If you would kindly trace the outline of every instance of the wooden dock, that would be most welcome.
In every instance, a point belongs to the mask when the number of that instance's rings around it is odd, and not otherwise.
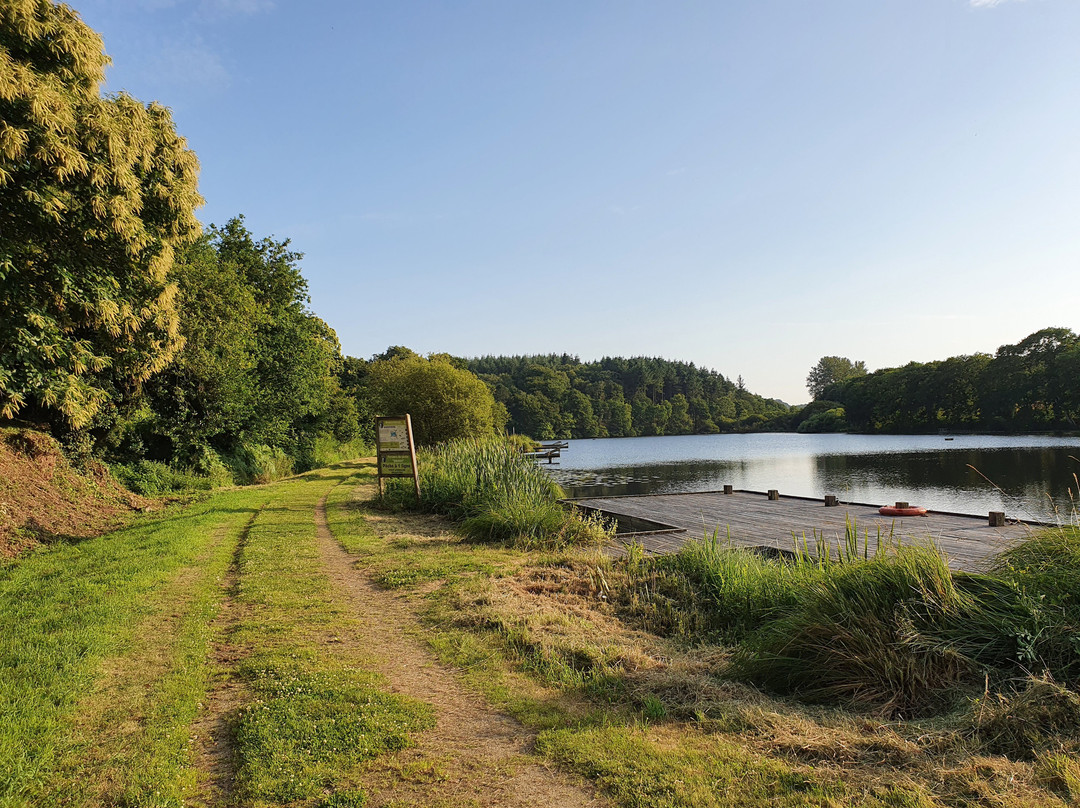
[[[554,442],[556,443],[538,444],[534,449],[521,452],[523,455],[534,459],[538,461],[545,459],[550,464],[556,459],[561,458],[561,451],[568,448],[569,444],[565,442]]]
[[[1009,521],[1000,527],[990,527],[988,517],[930,511],[925,517],[881,517],[875,504],[842,503],[827,508],[822,500],[785,496],[772,501],[765,492],[735,491],[729,494],[713,492],[585,498],[569,500],[582,509],[600,511],[619,520],[618,537],[626,543],[634,539],[651,553],[676,553],[687,541],[714,534],[736,545],[793,550],[795,540],[805,537],[812,548],[816,536],[827,538],[832,546],[843,542],[847,520],[854,521],[860,538],[869,533],[871,553],[876,545],[878,533],[901,543],[931,543],[944,553],[952,569],[977,570],[1009,545],[1030,536],[1042,526]]]

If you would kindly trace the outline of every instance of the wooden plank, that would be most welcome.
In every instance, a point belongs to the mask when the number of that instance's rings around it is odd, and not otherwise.
[[[873,505],[844,503],[826,508],[824,501],[787,497],[772,501],[764,494],[740,491],[725,495],[719,492],[594,498],[581,499],[582,504],[613,514],[640,518],[685,529],[683,534],[645,535],[635,538],[650,552],[675,552],[688,541],[713,535],[741,546],[767,546],[788,550],[804,539],[811,547],[819,537],[835,545],[843,542],[847,525],[853,523],[861,541],[869,541],[871,552],[879,541],[933,545],[940,549],[953,569],[977,570],[1009,545],[1032,535],[1038,528],[1016,522],[993,528],[986,518],[933,512],[924,517],[884,518]]]

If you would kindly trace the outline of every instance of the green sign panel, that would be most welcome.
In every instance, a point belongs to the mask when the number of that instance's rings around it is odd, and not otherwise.
[[[407,451],[402,453],[394,452],[384,452],[379,454],[379,475],[386,477],[400,476],[407,477],[412,477],[413,473],[411,456]]]

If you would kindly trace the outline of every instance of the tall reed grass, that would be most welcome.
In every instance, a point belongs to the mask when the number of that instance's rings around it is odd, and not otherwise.
[[[467,536],[480,541],[509,541],[523,547],[549,548],[575,544],[600,544],[609,537],[610,531],[599,518],[582,516],[558,503],[563,491],[544,471],[506,440],[472,438],[452,441],[421,451],[419,458],[421,499],[419,505],[422,509],[445,514],[458,521]],[[389,481],[386,499],[399,506],[412,507],[414,502],[411,484]]]
[[[979,574],[952,572],[937,548],[879,540],[874,548],[868,535],[861,545],[853,524],[844,539],[829,548],[818,536],[813,552],[804,543],[787,559],[772,559],[712,537],[692,543],[674,556],[647,558],[633,551],[622,564],[629,581],[622,603],[653,628],[699,640],[710,637],[735,646],[728,674],[810,702],[835,702],[888,714],[916,715],[940,709],[955,697],[957,686],[1002,682],[1031,674],[1046,675],[1071,688],[1080,687],[1080,529],[1055,529],[1035,536],[1002,555],[989,571]]]

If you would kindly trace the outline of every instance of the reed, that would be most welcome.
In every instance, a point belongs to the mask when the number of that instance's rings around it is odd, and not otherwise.
[[[820,536],[798,542],[792,556],[780,560],[732,546],[714,533],[669,557],[650,558],[632,551],[621,565],[628,581],[618,601],[651,629],[681,635],[698,642],[712,637],[735,647],[728,674],[810,702],[832,702],[892,715],[919,715],[945,707],[956,695],[957,685],[981,686],[986,679],[1001,683],[1032,672],[1046,674],[1070,687],[1080,685],[1080,529],[1054,529],[1038,535],[1002,555],[991,569],[981,574],[953,573],[936,547],[897,544],[890,535],[860,536],[852,523],[844,538],[829,542]]]
[[[420,508],[447,515],[459,522],[466,535],[477,541],[509,541],[521,547],[555,547],[573,544],[598,544],[610,537],[610,530],[597,517],[585,517],[560,505],[562,490],[548,475],[507,440],[470,438],[448,442],[420,452]],[[400,506],[411,507],[411,488],[397,484],[388,486],[386,499]]]

